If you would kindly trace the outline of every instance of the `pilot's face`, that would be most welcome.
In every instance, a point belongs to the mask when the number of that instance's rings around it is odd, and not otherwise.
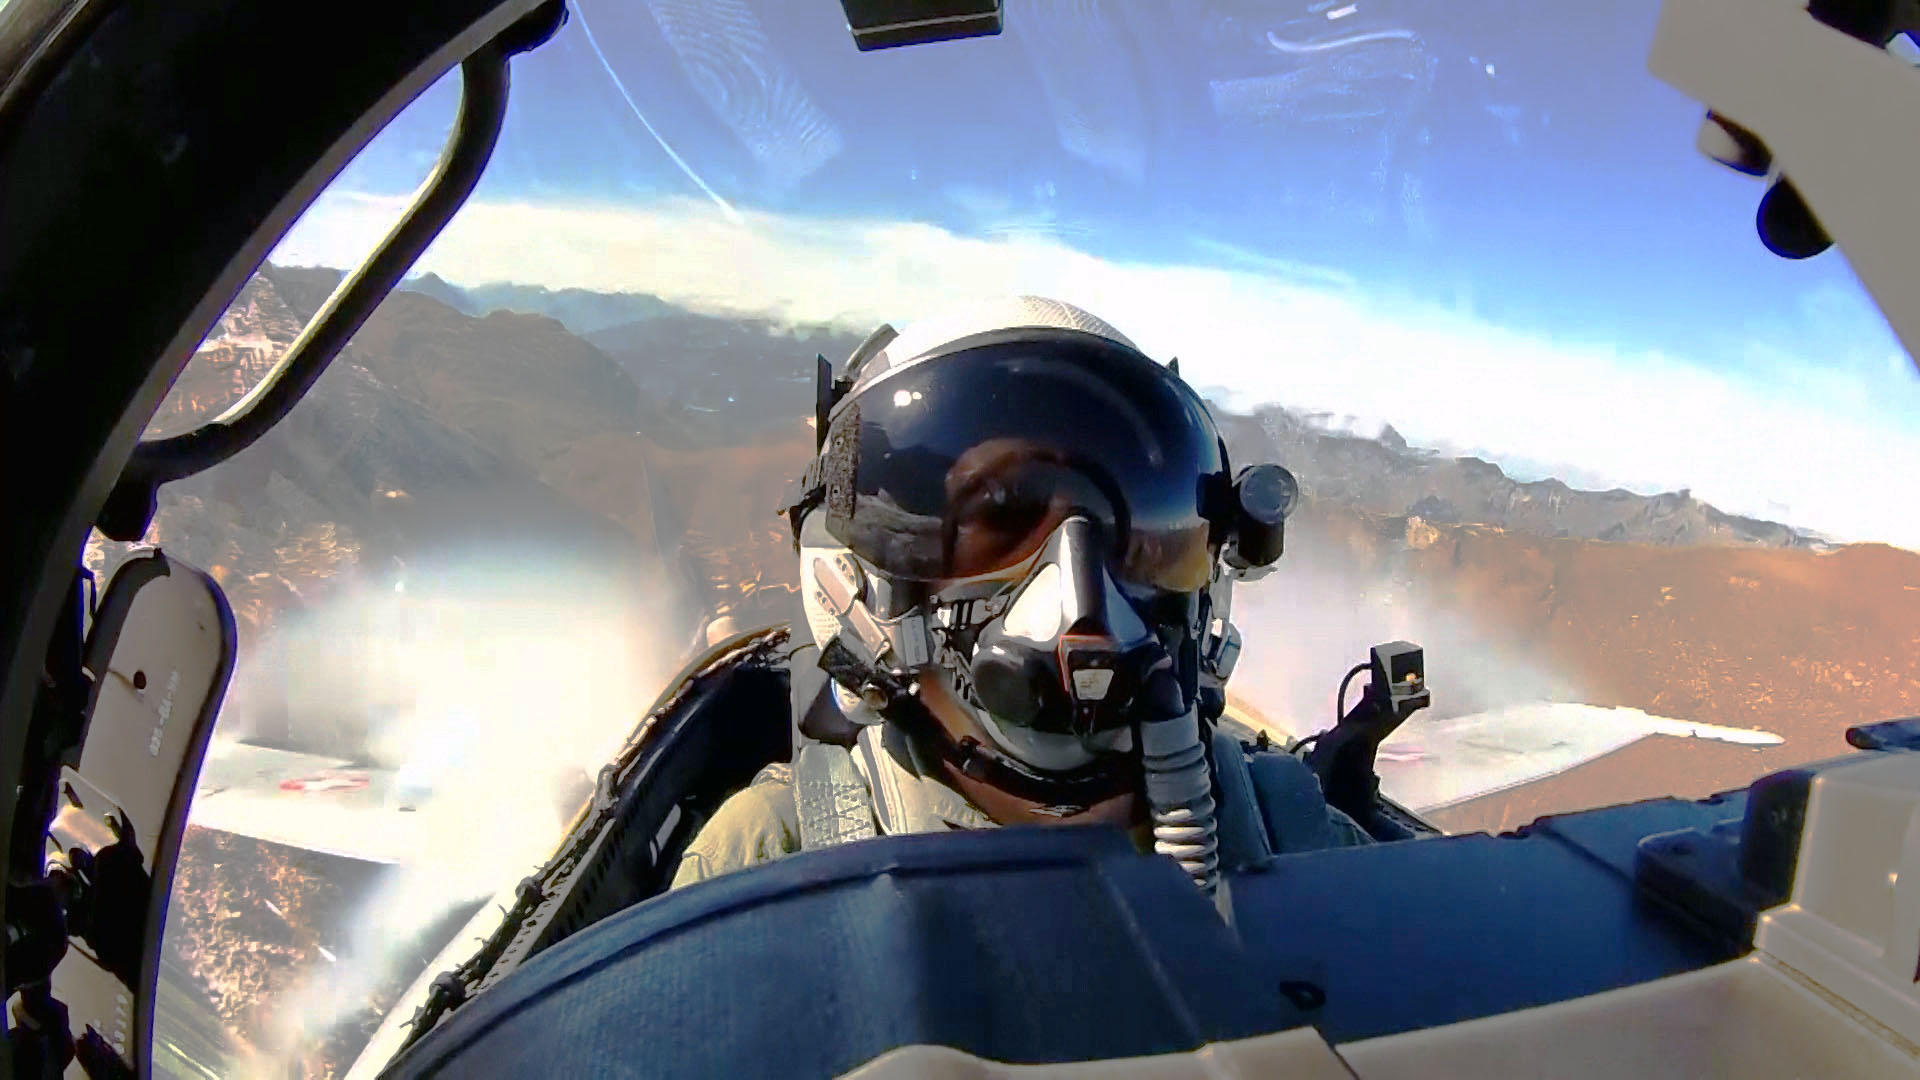
[[[1124,516],[1105,490],[1061,452],[1030,439],[1006,437],[985,441],[957,457],[946,478],[946,577],[936,588],[961,580],[1019,579],[1032,558],[1064,520],[1077,514],[1099,524],[1122,549],[1114,553],[1113,569],[1118,582],[1155,592],[1191,592],[1207,585],[1214,555],[1205,523],[1183,523],[1168,531],[1154,531],[1136,524],[1121,535]]]
[[[946,485],[949,553],[947,563],[953,579],[971,579],[1005,573],[1012,577],[1069,515],[1080,511],[1099,521],[1110,522],[1116,517],[1109,500],[1090,479],[1067,463],[1064,456],[1032,440],[1011,437],[988,440],[960,455],[948,473]]]

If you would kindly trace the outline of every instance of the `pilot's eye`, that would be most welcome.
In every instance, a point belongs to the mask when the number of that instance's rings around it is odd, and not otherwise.
[[[1030,492],[1023,491],[1020,486],[995,479],[984,485],[969,502],[965,516],[1000,529],[1014,528],[1031,523],[1046,509],[1046,501],[1033,499]]]

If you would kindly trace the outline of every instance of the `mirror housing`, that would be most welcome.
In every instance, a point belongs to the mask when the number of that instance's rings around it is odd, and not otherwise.
[[[859,50],[864,51],[999,34],[1002,28],[1001,0],[841,0],[849,29]]]

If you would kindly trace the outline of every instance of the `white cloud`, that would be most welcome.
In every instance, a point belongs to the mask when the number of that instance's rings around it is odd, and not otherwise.
[[[1843,539],[1882,540],[1920,549],[1920,509],[1886,482],[1887,472],[1920,459],[1920,379],[1872,363],[1827,363],[1875,334],[1830,296],[1813,296],[1809,309],[1846,338],[1818,357],[1784,352],[1773,335],[1745,343],[1740,356],[1683,358],[1513,331],[1433,303],[1372,294],[1341,279],[1237,260],[1235,267],[1125,263],[1094,257],[1044,235],[973,239],[914,222],[743,213],[736,221],[695,200],[669,200],[638,208],[496,202],[470,204],[419,266],[462,285],[501,280],[653,293],[696,309],[838,324],[856,332],[992,295],[1026,291],[1072,301],[1112,321],[1153,356],[1180,356],[1184,374],[1197,385],[1231,387],[1236,405],[1272,401],[1356,418],[1362,426],[1391,423],[1411,441],[1609,482],[1645,492],[1683,487],[1731,512],[1776,515]],[[398,199],[333,193],[319,202],[275,254],[282,262],[345,265],[367,251],[397,213]],[[1754,374],[1744,378],[1686,360],[1743,362]]]

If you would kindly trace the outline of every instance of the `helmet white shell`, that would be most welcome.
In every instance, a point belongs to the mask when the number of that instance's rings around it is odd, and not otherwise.
[[[1024,295],[998,297],[918,320],[886,344],[882,350],[861,367],[857,377],[862,384],[886,370],[939,350],[951,342],[980,333],[1023,328],[1072,330],[1096,336],[1137,350],[1137,346],[1109,323],[1075,305],[1048,298]]]

